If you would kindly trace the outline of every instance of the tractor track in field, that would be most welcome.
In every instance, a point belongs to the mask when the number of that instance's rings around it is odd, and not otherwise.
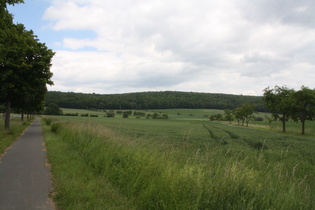
[[[236,139],[240,138],[240,137],[232,132],[218,127],[211,125],[207,125],[203,124],[203,126],[209,133],[211,138],[216,140],[220,140],[226,137],[223,137],[217,136],[213,130],[211,130],[211,127],[215,129],[216,129],[220,130],[224,132],[232,139]]]

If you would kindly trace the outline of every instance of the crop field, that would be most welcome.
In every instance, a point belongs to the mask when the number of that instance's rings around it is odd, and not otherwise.
[[[315,136],[311,134],[312,128],[308,127],[310,133],[304,137],[297,132],[284,134],[275,129],[267,129],[262,122],[253,124],[249,127],[241,127],[234,124],[226,124],[218,122],[210,122],[207,116],[224,112],[220,110],[148,110],[144,112],[168,114],[169,119],[151,119],[131,117],[125,118],[116,114],[114,118],[104,117],[104,111],[78,110],[63,109],[64,113],[98,114],[100,117],[58,116],[44,117],[42,125],[55,188],[53,195],[60,209],[315,209]],[[288,130],[296,125],[288,123]],[[307,125],[315,125],[310,121]]]

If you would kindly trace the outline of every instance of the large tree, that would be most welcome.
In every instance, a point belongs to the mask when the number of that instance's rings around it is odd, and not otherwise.
[[[293,89],[290,89],[285,86],[279,87],[281,86],[275,86],[274,90],[269,88],[268,86],[264,91],[263,99],[267,107],[272,114],[275,119],[278,119],[282,122],[283,132],[287,131],[286,130],[286,122],[289,118],[292,112],[293,95],[294,91]]]
[[[229,109],[225,109],[224,112],[224,118],[222,118],[226,121],[229,121],[230,123],[230,125],[233,120],[234,120],[233,111]]]
[[[39,42],[36,36],[32,32],[25,29],[24,25],[20,24],[13,24],[11,15],[7,12],[6,5],[2,3],[18,3],[24,1],[0,1],[1,11],[1,16],[4,18],[0,22],[2,28],[0,42],[0,71],[1,75],[0,82],[0,102],[6,104],[6,111],[5,128],[10,128],[10,112],[11,106],[23,109],[27,109],[31,106],[38,108],[44,99],[44,95],[47,91],[46,84],[53,84],[51,80],[52,74],[50,71],[51,64],[51,60],[54,54],[51,50],[46,47],[45,44]],[[31,100],[32,96],[34,100]]]
[[[306,87],[302,86],[300,90],[295,92],[294,94],[293,109],[292,117],[294,121],[300,121],[302,124],[302,134],[305,134],[305,121],[308,120],[314,120],[315,118],[315,90],[310,89]]]
[[[243,104],[242,106],[237,108],[233,110],[233,114],[234,114],[236,120],[237,120],[239,126],[239,122],[242,122],[242,126],[244,126],[245,121],[246,123],[247,128],[248,126],[249,121],[253,119],[254,109],[252,105],[248,104]]]

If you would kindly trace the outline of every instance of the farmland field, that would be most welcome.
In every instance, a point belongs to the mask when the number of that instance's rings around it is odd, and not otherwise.
[[[117,115],[113,118],[103,117],[105,112],[101,111],[63,109],[63,113],[79,113],[79,116],[50,116],[43,120],[44,135],[48,152],[48,158],[51,163],[55,189],[54,197],[60,209],[247,209],[315,209],[315,186],[314,182],[315,174],[315,141],[312,127],[308,127],[309,135],[303,136],[293,130],[286,134],[281,133],[276,129],[270,130],[265,128],[264,123],[254,123],[250,128],[208,121],[210,115],[224,112],[219,110],[145,110],[145,112],[167,114],[170,119],[151,119],[131,117],[127,118]],[[100,116],[98,117],[79,117],[86,113]],[[296,125],[288,123],[288,129]],[[310,121],[307,125],[315,125]]]

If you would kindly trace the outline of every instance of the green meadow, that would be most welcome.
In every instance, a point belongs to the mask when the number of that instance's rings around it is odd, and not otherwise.
[[[191,110],[187,109],[165,110],[145,110],[146,113],[161,113],[169,115],[169,119],[149,119],[132,116],[125,118],[116,114],[114,118],[104,117],[104,111],[63,109],[63,113],[74,113],[98,115],[98,117],[64,116],[48,116],[43,118],[42,123],[55,191],[52,194],[59,209],[315,209],[315,155],[314,151],[315,143],[312,126],[312,121],[308,123],[309,134],[304,136],[293,130],[284,134],[275,129],[277,125],[266,125],[262,122],[256,122],[247,127],[236,126],[235,123],[210,122],[208,118],[211,114],[223,113],[223,110]],[[294,128],[295,124],[288,123],[288,128]]]

